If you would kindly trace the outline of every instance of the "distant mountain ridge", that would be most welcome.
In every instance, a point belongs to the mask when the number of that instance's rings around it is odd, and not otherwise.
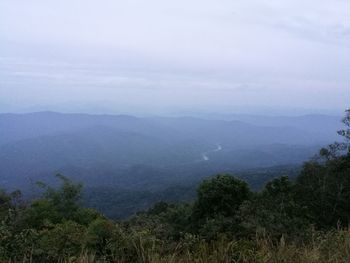
[[[153,188],[181,182],[196,180],[216,172],[280,165],[290,165],[299,164],[311,157],[320,147],[337,139],[336,131],[341,120],[330,116],[270,117],[259,119],[244,116],[235,120],[210,120],[192,117],[163,117],[141,118],[125,115],[109,115],[69,114],[53,112],[38,112],[26,114],[0,114],[0,181],[4,186],[15,187],[19,184],[26,185],[28,180],[34,181],[48,177],[54,173],[59,172],[91,184],[115,184],[119,187],[130,187],[137,184],[140,178],[154,178],[144,187]],[[216,152],[210,152],[219,143],[222,149]],[[202,155],[209,151],[210,156],[204,160]],[[134,167],[138,167],[136,176]]]

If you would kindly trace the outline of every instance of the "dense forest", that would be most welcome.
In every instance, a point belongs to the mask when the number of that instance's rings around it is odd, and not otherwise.
[[[83,182],[82,205],[96,209],[108,217],[114,219],[124,219],[141,210],[147,210],[157,202],[162,201],[173,203],[190,201],[195,198],[197,185],[210,176],[221,173],[233,174],[247,183],[253,191],[260,191],[268,181],[282,175],[294,178],[299,174],[303,162],[311,157],[322,147],[338,139],[335,131],[341,129],[340,116],[332,116],[321,114],[314,114],[298,116],[274,116],[235,114],[213,116],[209,115],[197,116],[170,117],[67,113],[49,112],[36,112],[32,113],[0,113],[0,186],[10,192],[20,188],[24,199],[37,198],[42,192],[34,185],[38,181],[43,181],[52,186],[58,186],[59,182],[53,175],[59,172],[75,182]]]
[[[316,157],[304,164],[299,174],[293,179],[283,176],[269,181],[261,191],[253,191],[245,181],[228,174],[220,174],[206,179],[199,184],[196,194],[192,202],[174,203],[160,202],[144,212],[140,212],[125,220],[113,221],[95,210],[82,205],[82,186],[61,175],[57,175],[61,183],[61,187],[53,187],[41,182],[37,184],[43,191],[42,196],[29,202],[22,199],[20,191],[7,192],[2,190],[0,198],[0,262],[7,262],[350,262],[350,236],[348,228],[350,220],[350,109],[343,120],[346,128],[337,132],[345,139],[321,149]]]
[[[197,184],[206,177],[221,172],[239,174],[245,170],[256,169],[258,174],[261,168],[290,165],[299,166],[319,149],[337,139],[336,130],[341,129],[340,116],[312,115],[293,117],[271,117],[255,116],[248,119],[246,115],[232,116],[227,120],[214,119],[203,119],[192,117],[140,117],[121,115],[101,115],[48,112],[38,112],[23,114],[0,114],[0,182],[3,188],[14,190],[20,188],[24,194],[31,191],[31,182],[44,181],[51,184],[55,183],[49,175],[60,173],[75,181],[82,181],[86,187],[117,187],[121,190],[163,191],[170,186],[180,184],[184,185]],[[215,151],[219,143],[221,147],[219,151]]]

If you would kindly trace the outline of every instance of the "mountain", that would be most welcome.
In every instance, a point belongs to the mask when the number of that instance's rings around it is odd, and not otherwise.
[[[247,118],[247,116],[236,117],[237,120],[212,120],[190,117],[169,118],[165,117],[140,118],[124,115],[107,115],[67,114],[52,112],[39,112],[27,114],[0,114],[0,181],[3,187],[11,188],[28,185],[28,181],[49,180],[53,174],[59,172],[92,186],[115,186],[127,189],[151,190],[162,189],[174,184],[183,184],[196,182],[204,177],[215,173],[227,171],[233,172],[246,169],[283,165],[299,165],[313,155],[319,147],[332,142],[337,138],[336,132],[339,122],[335,117],[325,116],[277,117]],[[321,124],[328,128],[322,129]]]

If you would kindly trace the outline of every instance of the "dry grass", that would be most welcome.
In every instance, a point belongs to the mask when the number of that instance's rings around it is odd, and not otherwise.
[[[231,241],[223,239],[210,243],[199,240],[192,242],[185,240],[170,247],[155,240],[144,240],[140,237],[132,242],[133,249],[128,252],[132,251],[132,255],[117,254],[107,260],[106,258],[98,258],[94,253],[84,252],[78,257],[73,257],[61,260],[59,262],[66,263],[121,262],[144,263],[271,263],[332,263],[346,263],[350,262],[350,231],[337,230],[323,234],[315,234],[307,244],[299,244],[287,242],[283,238],[278,242],[273,242],[268,238],[264,237],[249,241],[245,240]],[[32,262],[27,259],[22,262]]]
[[[327,262],[346,263],[350,262],[350,233],[347,231],[335,231],[322,235],[317,235],[307,244],[301,244],[287,243],[283,238],[276,244],[267,238],[257,239],[254,241],[233,241],[229,242],[223,239],[209,244],[201,241],[193,248],[189,248],[178,246],[173,252],[164,254],[154,249],[143,251],[145,254],[140,262],[169,263],[247,263],[255,262],[258,263],[294,263],[298,262],[303,263],[312,263]]]

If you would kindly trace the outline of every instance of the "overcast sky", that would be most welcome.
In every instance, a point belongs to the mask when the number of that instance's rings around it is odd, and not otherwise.
[[[290,108],[342,110],[350,106],[350,0],[179,0],[175,1],[151,0],[0,0],[0,111],[40,109],[62,109],[107,111],[112,109],[117,111],[150,110],[192,108],[214,111],[256,108]]]

